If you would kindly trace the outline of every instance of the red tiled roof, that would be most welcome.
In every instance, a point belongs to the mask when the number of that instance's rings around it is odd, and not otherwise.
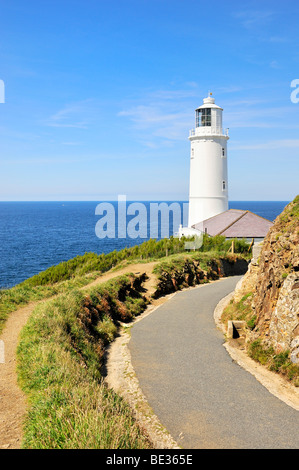
[[[222,235],[228,238],[264,238],[270,228],[273,224],[272,222],[247,210],[242,210],[230,209],[193,226],[195,228],[207,233],[212,236],[218,235]]]

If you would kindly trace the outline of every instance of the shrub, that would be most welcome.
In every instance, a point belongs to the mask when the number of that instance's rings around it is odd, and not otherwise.
[[[158,259],[171,255],[185,252],[185,238],[180,239],[172,237],[168,239],[162,239],[158,241],[153,239],[144,242],[138,245],[118,251],[114,251],[107,254],[85,253],[85,254],[51,267],[44,271],[24,281],[19,286],[30,287],[53,284],[73,278],[75,276],[81,276],[95,272],[104,273],[124,261]],[[231,241],[225,239],[225,237],[219,236],[211,237],[204,233],[203,240],[203,244],[199,251],[204,252],[208,251],[221,252],[227,252],[231,245]],[[235,253],[248,253],[249,245],[245,240],[241,240],[235,239]]]

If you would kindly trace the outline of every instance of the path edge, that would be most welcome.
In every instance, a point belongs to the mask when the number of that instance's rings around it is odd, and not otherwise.
[[[290,384],[274,372],[269,370],[249,357],[245,351],[232,347],[227,341],[222,345],[226,350],[234,362],[252,375],[273,395],[294,409],[299,411],[299,391],[294,385]],[[214,320],[217,328],[221,330],[225,338],[226,336],[226,331],[224,326],[220,319],[224,310],[234,295],[235,290],[234,290],[219,301],[214,311]]]
[[[131,339],[130,330],[134,325],[159,308],[165,302],[174,296],[175,292],[164,297],[162,302],[157,305],[149,305],[145,311],[129,324],[121,324],[122,328],[117,338],[108,347],[106,353],[106,366],[107,374],[104,380],[108,387],[112,389],[125,400],[130,407],[134,417],[141,428],[148,437],[154,449],[182,449],[167,430],[161,423],[153,411],[146,399],[141,389],[131,361],[131,356],[128,345]]]
[[[121,330],[118,337],[108,346],[105,354],[106,374],[104,381],[108,387],[113,390],[125,400],[130,407],[134,417],[142,429],[144,430],[155,449],[181,449],[180,446],[161,423],[158,418],[154,413],[141,389],[139,382],[132,364],[129,348],[130,337],[130,329],[137,323],[156,310],[163,304],[180,292],[190,290],[201,288],[208,284],[203,284],[186,287],[175,292],[161,297],[157,301],[159,305],[150,304],[144,312],[133,320],[130,324],[121,324]],[[221,282],[228,277],[224,277],[216,280],[210,281],[209,284]]]

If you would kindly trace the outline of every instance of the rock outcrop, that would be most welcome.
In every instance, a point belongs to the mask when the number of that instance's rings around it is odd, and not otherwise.
[[[158,277],[158,283],[154,297],[159,297],[176,291],[182,288],[193,286],[228,276],[245,274],[248,268],[248,263],[246,259],[233,255],[228,254],[226,257],[222,257],[211,259],[208,263],[207,269],[202,269],[200,261],[193,258],[187,258],[181,263],[178,262],[173,265],[166,265],[159,270]]]
[[[259,255],[253,258],[248,271],[235,293],[235,302],[250,291],[253,293],[251,306],[255,319],[255,327],[250,335],[250,340],[261,339],[264,345],[273,347],[277,354],[283,351],[291,350],[291,362],[299,363],[299,195],[291,202],[275,221],[264,241]]]

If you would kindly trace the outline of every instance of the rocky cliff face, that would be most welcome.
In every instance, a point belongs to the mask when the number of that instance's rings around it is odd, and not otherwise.
[[[272,346],[277,354],[290,349],[292,362],[299,363],[299,195],[292,201],[275,221],[264,241],[259,258],[253,260],[249,270],[235,294],[236,301],[249,291],[253,292],[251,307],[256,318],[255,327],[250,336],[250,340],[261,339],[266,346]]]
[[[175,292],[180,289],[200,284],[221,278],[226,276],[239,275],[246,273],[248,266],[248,261],[236,255],[227,254],[225,257],[221,257],[209,260],[207,263],[207,269],[201,269],[200,252],[196,260],[196,255],[192,257],[181,258],[181,261],[178,260],[172,264],[161,265],[157,271],[158,281],[154,297],[157,298],[163,295]]]

